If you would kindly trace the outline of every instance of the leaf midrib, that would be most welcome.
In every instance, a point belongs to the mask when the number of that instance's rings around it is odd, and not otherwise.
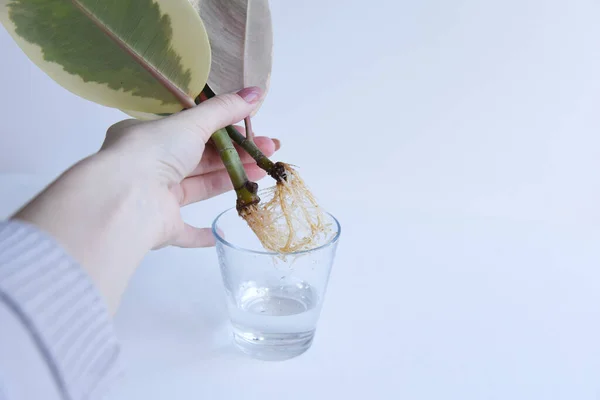
[[[147,71],[167,90],[179,101],[184,108],[191,108],[196,105],[193,99],[172,82],[159,70],[140,55],[136,50],[132,48],[124,41],[108,26],[98,18],[83,4],[77,0],[71,0],[73,4],[105,34],[113,41],[135,61]]]

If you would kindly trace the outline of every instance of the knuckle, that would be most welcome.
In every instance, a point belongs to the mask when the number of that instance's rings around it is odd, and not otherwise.
[[[233,124],[235,121],[235,116],[237,110],[239,106],[238,102],[239,96],[232,94],[226,94],[216,97],[213,99],[220,115],[220,119],[227,125]]]
[[[136,132],[140,130],[138,121],[136,120],[128,119],[117,123],[108,128],[105,137],[103,148],[127,141],[130,136],[134,136]]]
[[[214,98],[214,101],[216,105],[228,111],[230,111],[235,105],[235,100],[231,94],[227,94],[219,96],[218,96]]]
[[[127,119],[116,123],[107,129],[107,136],[112,136],[120,134],[129,128],[131,129],[132,127],[136,125],[138,121],[134,119]]]
[[[106,138],[109,140],[113,140],[119,136],[121,135],[122,131],[120,127],[118,125],[120,124],[118,123],[108,128],[107,132],[106,133]]]

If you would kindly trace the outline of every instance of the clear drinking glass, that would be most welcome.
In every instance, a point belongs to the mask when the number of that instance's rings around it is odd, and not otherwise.
[[[323,302],[340,234],[340,224],[331,214],[325,214],[333,232],[325,242],[310,250],[283,255],[266,251],[243,219],[239,217],[235,209],[230,209],[219,215],[213,223],[213,232],[216,238],[216,246],[222,275],[226,291],[230,319],[233,327],[233,339],[238,348],[252,357],[267,360],[284,360],[300,355],[310,348],[312,343]]]

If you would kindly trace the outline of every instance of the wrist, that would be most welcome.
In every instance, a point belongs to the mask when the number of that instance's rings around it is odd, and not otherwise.
[[[156,228],[151,218],[147,218],[147,208],[152,206],[148,191],[156,191],[150,183],[135,182],[122,171],[120,162],[111,154],[101,152],[80,162],[67,171],[13,217],[35,225],[55,238],[74,259],[78,261],[89,274],[105,297],[110,306],[114,309],[135,267],[142,259],[144,255],[154,245]]]

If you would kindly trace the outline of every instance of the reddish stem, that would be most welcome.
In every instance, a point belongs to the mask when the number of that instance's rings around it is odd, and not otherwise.
[[[254,133],[252,129],[251,119],[250,116],[247,116],[244,120],[246,135],[247,140],[251,142],[254,142]]]

